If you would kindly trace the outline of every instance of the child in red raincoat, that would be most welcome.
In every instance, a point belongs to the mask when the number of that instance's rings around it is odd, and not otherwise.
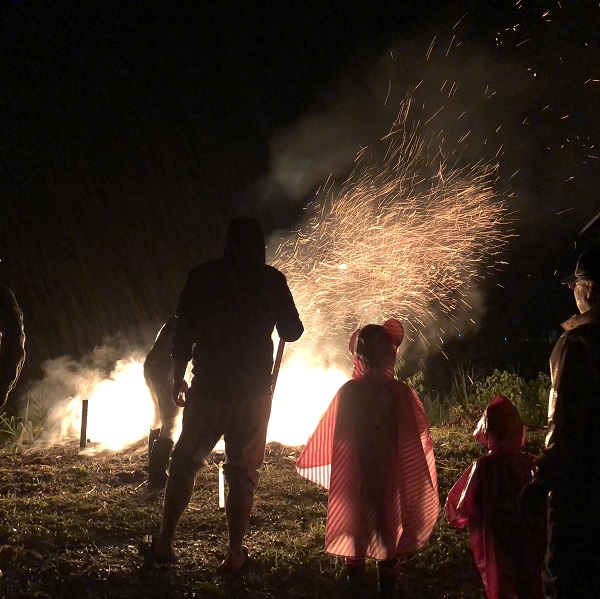
[[[543,520],[529,526],[520,516],[518,506],[519,495],[524,487],[532,478],[531,470],[536,456],[521,451],[525,436],[525,430],[518,411],[509,399],[498,394],[488,405],[474,433],[476,440],[489,449],[488,454],[474,462],[464,473],[450,491],[445,506],[445,513],[450,524],[458,528],[469,527],[472,551],[476,565],[480,572],[488,599],[540,599],[544,597],[541,578],[541,572],[545,543],[545,529]]]
[[[297,469],[300,475],[329,489],[325,549],[329,553],[345,557],[352,596],[361,598],[365,583],[364,564],[367,556],[377,560],[381,597],[392,597],[397,590],[399,556],[417,551],[427,542],[437,519],[439,508],[436,471],[428,420],[421,402],[413,389],[393,377],[396,355],[404,334],[401,322],[389,319],[384,325],[368,325],[353,334],[349,345],[354,361],[353,377],[340,388],[297,461]]]

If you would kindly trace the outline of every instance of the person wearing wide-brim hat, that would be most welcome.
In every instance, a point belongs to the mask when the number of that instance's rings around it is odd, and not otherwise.
[[[548,547],[544,568],[544,574],[548,597],[557,598],[598,599],[600,595],[600,511],[597,506],[600,493],[600,436],[598,429],[600,422],[600,246],[595,246],[580,254],[574,272],[562,281],[573,291],[579,313],[563,323],[564,332],[556,343],[550,358],[551,388],[549,404],[548,430],[544,449],[536,464],[534,482],[525,488],[520,500],[523,512],[533,515],[548,496]]]

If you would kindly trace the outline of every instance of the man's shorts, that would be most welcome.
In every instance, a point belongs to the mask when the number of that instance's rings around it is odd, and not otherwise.
[[[222,398],[204,397],[190,390],[187,394],[183,415],[182,431],[173,451],[172,459],[192,460],[200,468],[221,437],[224,436],[226,456],[225,470],[234,468],[242,470],[257,482],[258,478],[257,472],[263,463],[268,425],[270,416],[272,399],[270,395],[246,397]]]

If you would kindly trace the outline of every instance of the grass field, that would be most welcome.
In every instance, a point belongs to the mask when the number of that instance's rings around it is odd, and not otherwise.
[[[327,492],[297,476],[294,465],[300,449],[274,444],[268,446],[247,540],[252,559],[243,576],[230,578],[216,573],[226,545],[226,527],[224,513],[218,509],[218,464],[224,456],[213,453],[209,467],[199,473],[192,502],[182,519],[175,545],[180,557],[177,565],[160,568],[145,566],[138,550],[139,543],[159,526],[163,492],[149,492],[146,483],[146,446],[142,442],[116,454],[88,456],[80,454],[77,441],[2,456],[0,472],[0,598],[127,598],[220,597],[277,598],[291,597],[333,598],[345,596],[345,575],[342,560],[323,553]],[[467,532],[450,529],[441,516],[426,549],[405,560],[401,578],[410,598],[437,599],[484,599],[481,583],[471,559]],[[467,430],[449,427],[433,429],[442,504],[451,485],[471,461],[484,453]],[[527,449],[537,454],[542,444],[542,431],[529,435]],[[367,565],[373,589],[376,583],[375,567]]]

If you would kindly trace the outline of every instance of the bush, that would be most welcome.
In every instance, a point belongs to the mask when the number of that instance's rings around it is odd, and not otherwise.
[[[432,426],[438,426],[449,421],[448,410],[448,405],[444,398],[440,397],[429,385],[423,372],[420,371],[405,379],[404,382],[414,389],[417,393],[423,404],[429,419]]]
[[[524,423],[528,428],[539,429],[545,425],[547,417],[547,410],[550,387],[550,376],[540,372],[535,380],[528,381],[511,372],[494,370],[492,374],[486,377],[484,381],[475,383],[475,393],[485,405],[496,395],[501,394],[511,399],[520,413]]]
[[[512,372],[495,370],[487,376],[470,366],[462,366],[455,370],[451,387],[446,393],[435,393],[428,384],[424,372],[419,372],[406,379],[406,383],[415,389],[422,400],[432,425],[437,426],[448,424],[467,426],[476,422],[480,417],[491,399],[496,395],[501,394],[511,399],[519,411],[526,426],[531,429],[541,429],[546,422],[550,380],[547,374],[539,373],[534,380],[527,380]]]
[[[46,417],[47,409],[35,396],[31,395],[28,398],[26,407],[24,413],[18,416],[0,413],[0,453],[17,453],[25,446],[29,445],[35,441],[43,432],[43,423]]]

